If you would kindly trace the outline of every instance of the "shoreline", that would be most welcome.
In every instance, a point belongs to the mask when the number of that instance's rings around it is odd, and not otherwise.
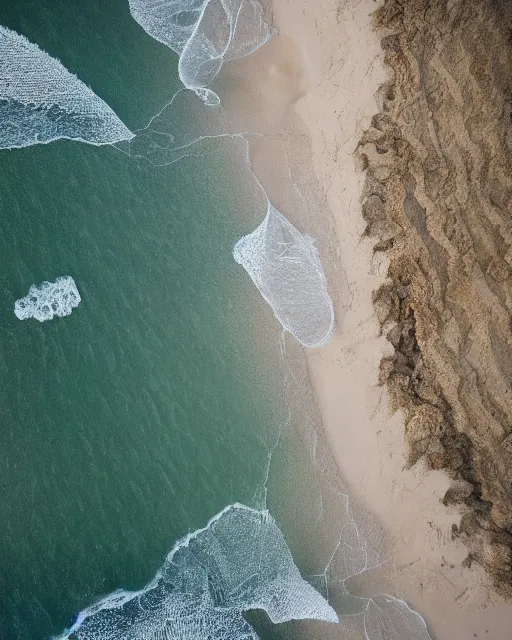
[[[446,508],[441,501],[452,482],[442,471],[429,471],[420,462],[408,470],[404,415],[391,412],[386,386],[379,386],[380,359],[393,349],[382,334],[371,296],[385,281],[388,261],[374,256],[372,239],[363,237],[366,226],[361,209],[366,175],[357,164],[355,152],[374,115],[380,111],[376,96],[388,77],[378,35],[373,32],[370,15],[378,6],[372,1],[338,3],[328,0],[319,4],[308,0],[274,0],[274,23],[281,35],[296,41],[310,78],[308,90],[291,107],[309,130],[312,149],[305,149],[332,216],[340,252],[339,259],[346,275],[348,292],[334,296],[339,331],[327,346],[305,352],[309,374],[322,417],[323,427],[351,498],[378,519],[387,534],[390,553],[379,570],[366,577],[374,596],[380,589],[406,601],[424,617],[433,639],[450,640],[454,634],[492,634],[493,640],[506,640],[512,609],[491,590],[490,581],[479,565],[463,566],[468,551],[461,541],[452,537],[452,526],[460,524],[461,514],[454,508]],[[360,528],[371,537],[371,524]],[[364,580],[354,588],[364,591]]]

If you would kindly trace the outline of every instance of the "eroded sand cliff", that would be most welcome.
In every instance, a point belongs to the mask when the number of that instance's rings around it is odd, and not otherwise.
[[[446,469],[454,480],[443,502],[460,505],[464,513],[460,525],[453,528],[453,536],[460,536],[469,548],[468,563],[475,560],[489,571],[501,593],[512,596],[512,102],[512,3],[495,0],[387,0],[374,16],[392,78],[381,90],[381,110],[360,142],[358,154],[366,174],[363,211],[367,225],[366,234],[375,240],[375,252],[385,252],[389,258],[388,281],[373,294],[382,330],[394,347],[394,355],[381,361],[381,382],[387,384],[396,407],[405,408],[410,466],[423,457],[433,469]]]

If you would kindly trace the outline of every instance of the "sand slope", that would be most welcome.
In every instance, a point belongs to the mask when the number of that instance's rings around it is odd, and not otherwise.
[[[468,563],[475,559],[490,572],[501,591],[511,595],[512,565],[512,133],[510,117],[512,105],[512,8],[511,3],[413,0],[406,3],[388,0],[378,13],[376,22],[383,35],[382,45],[394,78],[381,89],[382,109],[361,141],[359,152],[367,172],[363,213],[368,225],[365,233],[376,240],[375,251],[385,251],[390,260],[388,280],[373,296],[381,325],[395,353],[381,362],[381,381],[387,380],[395,406],[405,407],[409,465],[424,456],[433,469],[446,469],[457,481],[444,497],[445,504],[462,504],[464,516],[452,535],[461,536],[469,549]]]

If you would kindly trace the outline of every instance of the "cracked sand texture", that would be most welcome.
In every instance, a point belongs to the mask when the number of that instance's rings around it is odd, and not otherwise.
[[[454,525],[453,536],[460,536],[469,549],[468,562],[475,560],[488,570],[501,594],[512,596],[512,79],[512,3],[498,0],[387,0],[374,17],[392,79],[380,89],[381,110],[359,144],[358,155],[367,174],[362,208],[367,225],[366,234],[375,240],[374,252],[385,252],[389,259],[388,280],[374,295],[374,304],[384,333],[394,347],[394,355],[381,361],[381,383],[387,382],[394,405],[406,409],[406,434],[410,466],[423,457],[433,469],[446,469],[455,481],[443,502],[460,505],[463,514],[459,528]]]

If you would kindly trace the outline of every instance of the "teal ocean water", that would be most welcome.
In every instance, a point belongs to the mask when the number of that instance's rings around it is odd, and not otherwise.
[[[129,0],[4,0],[0,7],[0,147],[11,138],[31,145],[35,136],[15,128],[35,123],[51,132],[67,126],[90,126],[89,135],[106,114],[121,132],[136,131],[153,122],[131,145],[97,146],[66,140],[0,151],[0,355],[0,640],[140,640],[148,638],[277,640],[360,637],[428,640],[424,623],[405,603],[386,596],[357,598],[349,595],[344,583],[380,560],[380,548],[368,546],[358,533],[335,464],[321,433],[300,341],[306,345],[321,345],[331,337],[333,308],[314,240],[297,229],[273,207],[249,166],[243,141],[238,136],[219,139],[218,125],[235,134],[237,121],[208,89],[196,97],[219,69],[211,59],[198,65],[194,54],[224,40],[230,18],[238,58],[248,55],[271,34],[257,0],[206,2],[203,36],[197,38],[188,71],[172,50],[144,31],[134,17],[152,31],[146,10],[179,5]],[[17,319],[15,305],[31,286],[63,276],[74,278],[82,301],[70,315],[43,322]],[[191,32],[203,3],[195,0],[164,23]],[[201,133],[208,138],[184,153],[175,149]],[[74,72],[106,105],[68,76]],[[42,75],[40,48],[49,54]],[[303,205],[302,197],[290,174],[288,181]],[[243,237],[243,256],[232,250]],[[343,632],[334,609],[343,616]]]
[[[243,187],[235,187],[226,157],[187,159],[162,169],[134,160],[110,147],[98,148],[67,140],[0,153],[1,338],[0,353],[0,473],[1,503],[0,639],[11,640],[46,638],[63,630],[72,616],[100,596],[119,588],[139,588],[151,579],[176,540],[199,527],[228,504],[238,501],[252,506],[266,473],[268,439],[284,418],[271,372],[260,369],[248,304],[244,310],[244,295],[257,299],[231,254],[234,242],[254,224],[244,213]],[[6,0],[0,6],[0,23],[24,35],[57,58],[112,106],[130,128],[142,127],[179,89],[176,55],[146,35],[129,14],[128,1]],[[26,294],[30,285],[68,274],[75,279],[83,301],[71,316],[40,324],[36,320],[18,321],[13,312],[15,300]]]

